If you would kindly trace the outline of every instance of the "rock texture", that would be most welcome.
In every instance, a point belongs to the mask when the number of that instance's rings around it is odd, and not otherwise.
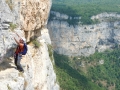
[[[22,0],[20,3],[21,8],[20,11],[21,26],[22,30],[26,31],[25,34],[28,42],[31,37],[39,36],[41,34],[40,29],[46,25],[47,24],[47,20],[48,18],[51,5],[51,0]]]
[[[12,57],[8,58],[5,59],[3,63],[0,64],[0,90],[59,90],[59,87],[57,83],[56,82],[56,76],[53,69],[52,63],[49,57],[48,49],[46,44],[50,44],[49,42],[45,42],[45,39],[43,38],[44,34],[48,34],[44,36],[50,37],[48,36],[49,34],[45,32],[48,32],[48,30],[46,29],[41,30],[43,31],[42,34],[43,36],[38,38],[38,39],[41,44],[40,48],[36,50],[33,45],[29,45],[28,47],[28,51],[27,55],[23,57],[21,63],[25,71],[26,72],[22,73],[16,70],[15,67],[14,62]]]
[[[24,30],[25,32],[25,36],[28,42],[29,40],[30,42],[30,38],[35,38],[33,37],[39,36],[41,35],[41,31],[42,27],[45,27],[47,23],[48,18],[50,9],[51,7],[52,1],[50,0],[6,0],[7,4],[6,4],[4,0],[1,0],[0,3],[2,8],[1,8],[0,12],[2,12],[2,16],[3,15],[7,16],[6,20],[11,21],[19,26],[20,26],[21,30]],[[9,7],[11,8],[6,8]],[[12,10],[12,14],[11,12]],[[6,11],[6,15],[5,13]]]
[[[4,28],[8,29],[7,25],[5,28],[5,24],[10,25],[8,23],[15,21],[14,20],[14,16],[9,7],[7,3],[6,5],[6,2],[4,0],[0,0],[0,25],[1,23],[0,27],[1,25],[0,29],[4,29]]]
[[[6,4],[5,0],[0,0],[0,43],[0,90],[59,90],[59,87],[56,80],[56,77],[51,60],[50,59],[48,51],[47,44],[51,44],[50,38],[48,33],[48,29],[41,27],[46,25],[48,15],[49,15],[50,5],[50,0],[28,0],[6,0],[7,2]],[[33,28],[32,23],[30,28],[29,26],[29,31],[26,30],[25,27],[27,26],[24,26],[21,24],[26,22],[26,19],[23,19],[21,18],[23,14],[22,12],[20,16],[19,17],[19,13],[22,11],[21,6],[21,2],[23,2],[27,3],[25,2],[30,3],[28,1],[30,1],[34,6],[38,1],[40,5],[42,4],[41,8],[43,11],[43,7],[48,8],[49,10],[44,12],[39,13],[38,16],[45,13],[46,17],[41,16],[40,23],[42,23],[41,26],[37,27],[39,28],[39,33],[41,29],[41,35],[37,37],[38,40],[41,45],[39,49],[35,49],[33,44],[29,44],[28,47],[28,51],[27,55],[23,56],[21,63],[24,69],[24,73],[19,72],[16,68],[14,64],[14,61],[13,56],[16,46],[16,44],[13,38],[15,37],[18,39],[15,33],[16,31],[21,37],[25,37],[27,31],[28,32],[32,32],[33,31],[37,29],[34,26],[34,30],[31,28]],[[17,28],[16,28],[12,31],[10,28],[14,26],[10,26],[10,23],[18,25],[17,26]],[[24,17],[27,18],[32,17],[30,13],[29,16]],[[31,33],[30,36],[27,36],[28,40],[31,36],[32,37]],[[38,23],[37,21],[33,23]],[[35,33],[32,35],[35,36]],[[31,8],[29,5],[30,9],[33,9]],[[24,21],[20,21],[20,19],[22,20]],[[27,15],[29,14],[24,13]],[[22,29],[23,27],[25,28],[24,29]],[[24,6],[23,3],[22,6]]]
[[[11,12],[11,8],[10,10],[8,3],[7,5],[6,2],[3,0],[1,0],[0,3],[0,62],[2,62],[4,58],[6,58],[12,55],[13,51],[12,53],[11,49],[15,48],[15,44],[13,43],[15,43],[13,39],[15,35],[9,28],[10,27],[10,23],[15,23],[15,14]],[[20,31],[17,33],[21,32],[22,34],[22,31]]]
[[[54,50],[59,53],[62,54],[73,56],[82,55],[87,56],[94,53],[95,51],[99,51],[99,52],[103,51],[107,49],[113,48],[120,44],[120,15],[115,13],[104,13],[91,17],[93,19],[99,19],[100,23],[99,24],[91,25],[70,25],[65,21],[68,16],[60,14],[54,12],[54,16],[55,16],[52,21],[51,19],[48,24],[48,28],[49,30],[52,43]],[[53,12],[52,13],[53,15]]]

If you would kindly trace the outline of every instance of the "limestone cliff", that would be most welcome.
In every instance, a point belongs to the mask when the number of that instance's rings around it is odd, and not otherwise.
[[[47,45],[52,43],[51,42],[49,36],[48,29],[41,26],[45,26],[46,24],[49,13],[51,1],[49,0],[5,0],[0,0],[0,90],[59,90],[59,87],[56,80],[56,76],[54,71],[52,63],[50,59]],[[33,44],[29,44],[28,47],[28,51],[27,55],[23,56],[21,63],[23,67],[25,72],[23,73],[20,72],[15,68],[13,56],[14,52],[15,47],[16,49],[16,44],[13,38],[16,37],[15,32],[17,32],[20,36],[24,37],[25,35],[28,39],[29,41],[30,37],[32,37],[36,36],[35,33],[31,35],[26,36],[26,32],[34,32],[36,29],[41,33],[40,36],[37,36],[37,40],[39,41],[40,45],[41,46],[37,49],[35,49]],[[41,18],[35,20],[39,20],[33,23],[37,25],[35,26],[34,28],[33,24],[29,25],[28,23],[29,29],[28,31],[27,28],[26,23],[28,18],[31,20],[30,17],[32,18],[32,15],[30,14],[27,16],[28,14],[25,13],[30,13],[32,11],[24,13],[26,15],[24,20],[21,18],[22,16],[25,9],[19,9],[25,6],[21,3],[26,3],[26,5],[31,2],[32,6],[34,6],[37,8],[34,4],[38,4],[40,10],[42,9],[43,11],[35,16]],[[41,24],[39,27],[38,22],[41,23]],[[29,5],[29,9],[31,10],[31,8]],[[44,14],[44,17],[40,15]],[[45,9],[47,6],[47,10]],[[44,7],[45,10],[43,10]],[[21,13],[21,14],[18,13],[22,12]],[[35,27],[37,26],[37,28],[35,28]]]
[[[49,30],[45,29],[43,30],[42,31],[42,36],[38,38],[39,41],[41,45],[39,49],[36,50],[33,45],[28,45],[28,51],[27,55],[22,58],[21,63],[23,67],[25,72],[23,73],[22,73],[15,69],[14,60],[13,62],[13,57],[6,58],[0,65],[0,90],[59,90],[59,86],[57,84],[56,80],[56,76],[53,69],[52,63],[50,59],[46,43],[47,43],[45,39],[41,38],[44,37],[49,37],[48,31]],[[44,36],[45,35],[47,36]]]
[[[99,24],[89,25],[85,25],[77,24],[73,26],[68,24],[67,19],[71,16],[64,15],[66,14],[61,14],[58,12],[52,12],[52,20],[50,20],[48,24],[48,28],[50,33],[52,44],[55,51],[61,54],[70,55],[83,55],[87,56],[94,53],[96,51],[103,51],[107,49],[113,48],[120,44],[120,14],[114,13],[105,13],[99,14],[90,18],[95,19],[99,19],[100,23]],[[75,17],[79,19],[81,18],[79,17]]]
[[[40,31],[41,28],[46,26],[48,17],[49,15],[49,13],[51,5],[51,0],[24,0],[20,1],[20,17],[22,31],[23,30],[25,31],[25,35],[27,39],[28,42],[31,37],[39,36],[41,34]]]

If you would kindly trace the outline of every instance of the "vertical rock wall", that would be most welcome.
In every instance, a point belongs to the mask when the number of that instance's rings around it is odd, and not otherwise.
[[[79,24],[73,25],[69,25],[69,23],[67,21],[67,17],[70,17],[63,14],[63,15],[57,12],[55,13],[52,12],[53,16],[55,16],[52,20],[48,22],[48,28],[50,33],[52,44],[54,49],[57,53],[66,55],[75,56],[80,55],[87,56],[91,54],[94,54],[96,50],[97,51],[101,52],[107,49],[115,48],[118,44],[119,47],[120,43],[120,14],[114,13],[105,13],[99,14],[95,16],[92,17],[92,19],[99,19],[100,21],[100,23],[99,24],[89,25],[83,25]]]
[[[48,31],[47,29],[43,29],[42,32],[42,36],[38,38],[38,42],[39,41],[41,45],[39,49],[35,49],[33,45],[28,45],[28,51],[27,55],[22,57],[21,63],[24,70],[24,73],[22,73],[15,69],[14,61],[13,57],[7,58],[6,59],[3,63],[0,64],[0,90],[59,90],[59,87],[56,80],[56,75],[54,71],[52,62],[51,61],[49,56],[47,44],[51,44],[49,42],[50,38],[49,37]],[[47,42],[46,40],[47,38]]]
[[[48,30],[45,27],[43,30],[43,28],[47,23],[47,19],[48,17],[51,4],[51,1],[49,0],[6,0],[8,2],[5,2],[5,0],[1,0],[0,1],[0,90],[59,90],[59,87],[56,80],[56,76],[54,71],[52,63],[49,56],[47,45],[51,43],[49,36]],[[26,35],[27,40],[29,41],[30,38],[36,36],[38,36],[38,40],[41,45],[40,48],[36,49],[35,50],[34,45],[28,45],[28,51],[27,55],[22,57],[21,63],[24,69],[24,73],[19,72],[16,68],[14,64],[14,60],[13,56],[15,47],[16,49],[16,44],[14,40],[14,36],[15,37],[18,39],[16,35],[15,34],[16,31],[20,36],[24,37]],[[10,23],[17,26],[18,27],[13,30],[9,29],[14,26],[10,26]]]
[[[21,6],[20,13],[20,18],[21,24],[20,22],[22,30],[23,30],[25,31],[25,35],[27,39],[27,41],[29,41],[31,37],[40,36],[41,32],[41,28],[45,26],[46,26],[48,17],[49,16],[49,12],[51,7],[51,0],[22,0],[20,6]]]

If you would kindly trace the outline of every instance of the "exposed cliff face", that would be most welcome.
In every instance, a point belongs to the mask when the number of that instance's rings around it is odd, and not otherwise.
[[[16,44],[13,38],[16,37],[15,33],[9,29],[12,27],[8,24],[12,23],[17,25],[17,27],[14,31],[18,33],[21,37],[23,37],[27,34],[23,32],[27,29],[21,30],[21,27],[27,27],[25,26],[18,26],[23,24],[20,24],[23,23],[27,22],[25,20],[21,19],[24,21],[20,21],[20,19],[21,16],[17,16],[19,15],[20,8],[18,7],[21,3],[20,1],[14,0],[12,1],[12,3],[15,6],[10,9],[11,6],[10,6],[7,4],[6,4],[5,0],[1,0],[0,3],[0,12],[2,12],[0,17],[1,22],[0,25],[0,90],[59,90],[59,86],[57,85],[55,72],[54,72],[51,60],[50,60],[48,51],[47,44],[51,44],[51,43],[47,29],[40,26],[39,29],[41,28],[41,35],[37,38],[41,45],[39,49],[35,49],[33,45],[32,44],[28,45],[28,51],[27,55],[22,57],[21,63],[23,67],[25,72],[24,73],[20,73],[19,71],[15,69],[14,61],[13,56],[15,47],[16,49]],[[49,13],[50,8],[48,7],[47,6],[50,6],[49,3],[52,3],[48,0],[48,3],[47,0],[46,0],[46,7],[49,8],[49,10],[45,12],[48,15]],[[47,18],[48,17],[44,16],[44,19],[40,19],[41,21],[40,23],[45,21],[47,22]],[[40,2],[42,3],[43,1],[45,5],[45,0],[38,0],[39,4]],[[31,24],[31,29],[29,26],[29,31],[31,31],[33,27]],[[30,36],[27,37],[28,39],[33,36],[30,35]],[[46,23],[42,23],[42,25],[45,25]],[[28,0],[32,2],[31,5],[33,2],[32,0]],[[32,17],[30,13],[29,17]],[[40,16],[41,14],[41,13],[45,13],[41,11]],[[10,5],[11,5],[11,1],[10,3],[9,1]],[[27,18],[27,17],[28,16],[24,17]],[[33,29],[36,30],[36,28]],[[21,0],[24,1],[26,0]],[[42,5],[44,6],[43,3]],[[20,23],[18,22],[22,22]],[[35,23],[37,23],[36,21]],[[34,36],[36,35],[32,35]],[[39,14],[38,15],[39,17]],[[46,17],[46,20],[45,19]]]
[[[50,34],[52,42],[53,47],[55,51],[61,54],[70,55],[88,55],[92,54],[96,51],[103,51],[110,48],[114,48],[116,45],[117,43],[119,46],[120,42],[120,26],[119,28],[120,22],[120,15],[115,13],[103,13],[96,16],[93,16],[92,19],[99,19],[100,21],[100,23],[99,24],[91,25],[78,25],[72,26],[74,25],[69,25],[66,21],[62,21],[63,20],[63,15],[59,15],[59,19],[59,21],[57,17],[58,15],[54,13],[55,18],[51,21],[49,21],[48,26],[48,27]],[[61,21],[60,19],[61,18],[62,18]],[[64,19],[66,19],[65,17]]]
[[[56,76],[54,72],[53,68],[49,55],[46,43],[49,43],[44,41],[46,40],[44,38],[41,37],[46,37],[47,38],[50,40],[48,37],[49,37],[48,31],[49,30],[45,29],[43,30],[42,31],[42,35],[43,36],[38,38],[38,39],[41,44],[40,48],[37,50],[31,45],[28,46],[28,51],[27,55],[23,57],[21,63],[23,67],[25,72],[24,73],[20,73],[19,71],[15,69],[14,61],[12,57],[8,58],[5,59],[3,63],[0,64],[0,90],[59,90],[59,87],[56,82]],[[46,34],[48,35],[43,35]]]
[[[23,0],[21,1],[20,2],[20,8],[21,6],[20,12],[21,26],[22,30],[26,31],[25,33],[27,40],[28,42],[31,36],[32,37],[38,36],[42,33],[40,31],[42,30],[39,30],[47,24],[47,21],[51,5],[51,0]]]

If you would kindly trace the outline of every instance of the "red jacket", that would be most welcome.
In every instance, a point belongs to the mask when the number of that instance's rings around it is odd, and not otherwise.
[[[23,51],[24,47],[24,45],[20,44],[17,46],[17,48],[15,52],[17,54]]]

